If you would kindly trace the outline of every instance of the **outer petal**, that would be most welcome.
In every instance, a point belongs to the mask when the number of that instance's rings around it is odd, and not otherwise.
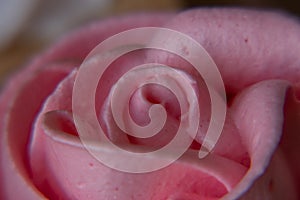
[[[68,72],[68,64],[64,68],[61,64],[59,69],[54,66],[50,67],[38,72],[26,71],[19,74],[16,77],[5,90],[1,99],[1,135],[1,187],[2,199],[17,199],[21,198],[36,199],[41,198],[42,196],[33,185],[28,174],[28,170],[26,150],[26,146],[32,123],[44,99],[53,89],[56,85]]]
[[[227,89],[227,93],[234,93],[256,82],[268,79],[284,79],[296,84],[299,80],[300,74],[300,22],[293,18],[285,14],[268,11],[263,12],[249,9],[231,8],[213,8],[211,9],[193,9],[179,14],[168,23],[166,27],[174,29],[189,35],[201,44],[208,52],[216,63],[219,69]],[[175,56],[169,54],[159,53],[157,54],[150,54],[149,57],[156,59],[156,61],[181,68],[186,68],[187,64]]]
[[[296,183],[291,170],[279,144],[283,132],[284,112],[284,104],[287,90],[290,84],[285,81],[274,80],[261,82],[243,91],[235,100],[231,108],[235,122],[241,134],[242,141],[246,146],[251,158],[251,165],[249,170],[240,183],[223,199],[233,199],[243,194],[242,199],[294,199],[298,199],[298,193],[296,189]]]

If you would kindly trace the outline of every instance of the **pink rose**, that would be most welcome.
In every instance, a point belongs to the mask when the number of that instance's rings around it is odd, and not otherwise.
[[[295,200],[299,198],[300,184],[300,160],[298,154],[300,150],[300,105],[299,100],[300,56],[300,26],[298,21],[282,14],[238,9],[196,9],[177,14],[147,14],[113,18],[105,21],[92,24],[63,38],[60,42],[36,58],[25,68],[13,76],[3,90],[0,101],[1,137],[0,149],[1,156],[0,167],[1,171],[0,198],[5,199],[193,199],[284,199]],[[213,151],[206,157],[200,160],[196,156],[203,140],[209,117],[209,109],[206,105],[201,111],[200,127],[193,143],[183,157],[164,169],[142,174],[125,173],[110,168],[99,162],[83,147],[74,124],[72,113],[72,91],[78,68],[90,51],[97,45],[108,37],[125,30],[146,26],[166,27],[189,35],[201,44],[211,56],[217,65],[224,81],[228,100],[228,107],[224,129]],[[201,79],[187,63],[176,56],[151,50],[136,52],[113,63],[114,70],[108,70],[97,94],[96,111],[107,135],[113,142],[125,146],[141,146],[149,150],[162,147],[174,136],[179,123],[180,111],[178,102],[170,91],[155,85],[151,85],[138,90],[133,95],[130,101],[131,116],[139,124],[144,125],[149,123],[148,110],[151,105],[158,103],[164,105],[168,114],[167,124],[159,134],[148,139],[141,139],[128,136],[121,131],[112,119],[111,112],[107,103],[111,97],[110,90],[116,80],[133,66],[147,61],[155,61],[174,67],[178,73],[188,78],[196,90],[202,87]],[[201,91],[197,91],[200,103],[207,104],[207,100]],[[110,154],[110,149],[104,147],[99,151]],[[149,158],[155,160],[162,158]]]

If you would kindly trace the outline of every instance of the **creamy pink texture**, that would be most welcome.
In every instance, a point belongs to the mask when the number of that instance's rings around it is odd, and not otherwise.
[[[174,15],[142,15],[113,19],[91,25],[65,38],[51,49],[40,56],[29,66],[12,78],[4,90],[0,101],[1,131],[1,199],[40,199],[45,198],[60,199],[220,199],[298,199],[300,186],[300,162],[295,152],[299,152],[299,115],[300,107],[297,83],[300,76],[300,24],[286,17],[272,13],[233,9],[197,9]],[[194,143],[183,157],[170,166],[161,170],[145,174],[131,174],[118,172],[99,163],[82,147],[73,122],[71,105],[73,84],[77,73],[76,69],[92,48],[107,37],[123,30],[141,26],[163,26],[178,30],[191,36],[204,46],[216,63],[224,79],[230,101],[225,127],[217,146],[207,158],[198,161],[196,154],[206,129],[207,109],[203,109],[204,120],[200,121],[201,126]],[[144,124],[148,121],[147,112],[150,105],[158,102],[165,105],[170,117],[166,127],[158,136],[145,140],[129,137],[123,134],[111,119],[110,113],[106,106],[111,86],[122,74],[137,63],[155,61],[173,66],[190,77],[197,90],[202,88],[201,80],[192,68],[180,59],[165,53],[149,52],[140,52],[118,61],[114,66],[122,66],[105,74],[110,79],[99,89],[97,97],[104,106],[98,105],[100,123],[106,127],[107,134],[110,139],[125,146],[131,144],[142,145],[148,148],[156,148],[165,144],[172,135],[178,126],[179,104],[168,91],[156,86],[150,86],[136,92],[130,102],[131,114],[138,123]],[[199,99],[203,105],[207,105],[207,99]],[[109,153],[110,149],[103,147],[101,151]],[[164,158],[153,158],[154,162]],[[198,95],[203,96],[200,89]]]

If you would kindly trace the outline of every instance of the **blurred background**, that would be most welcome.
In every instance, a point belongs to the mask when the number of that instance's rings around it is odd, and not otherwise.
[[[177,11],[194,7],[235,6],[251,7],[256,8],[282,10],[300,17],[300,2],[293,0],[197,0],[153,0],[149,1],[135,0],[53,0],[49,1],[45,0],[0,0],[0,86],[2,85],[7,75],[17,68],[21,66],[40,50],[43,49],[60,36],[69,30],[97,19],[106,18],[113,15],[117,15],[135,12],[152,11]]]

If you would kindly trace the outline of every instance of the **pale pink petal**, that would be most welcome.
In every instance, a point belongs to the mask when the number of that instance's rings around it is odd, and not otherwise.
[[[233,118],[240,133],[241,140],[245,145],[249,153],[251,160],[251,165],[249,170],[238,185],[227,195],[225,199],[232,199],[243,194],[243,199],[290,199],[297,199],[297,192],[292,172],[289,168],[286,159],[283,155],[282,150],[278,145],[282,136],[283,129],[285,96],[289,83],[285,81],[277,80],[271,80],[258,83],[245,90],[235,98],[232,106]]]
[[[254,83],[267,79],[285,79],[295,83],[299,82],[300,72],[300,58],[299,54],[300,50],[300,22],[294,17],[270,11],[261,12],[256,10],[236,8],[204,8],[188,10],[177,15],[165,25],[165,27],[177,30],[190,36],[200,43],[207,51],[216,63],[222,75],[228,93],[234,93]],[[168,64],[172,66],[192,71],[190,68],[186,69],[187,64],[180,59],[172,54],[160,52],[155,54],[149,54],[150,57],[160,63]],[[195,76],[195,70],[191,75]]]
[[[74,65],[64,64],[49,66],[43,70],[35,72],[29,71],[22,72],[16,75],[15,77],[5,90],[1,99],[1,115],[4,119],[1,123],[1,174],[1,191],[4,199],[13,199],[26,198],[35,199],[42,196],[33,185],[28,173],[27,150],[27,143],[31,127],[40,108],[44,100],[55,87],[57,83],[69,73],[69,68]]]

